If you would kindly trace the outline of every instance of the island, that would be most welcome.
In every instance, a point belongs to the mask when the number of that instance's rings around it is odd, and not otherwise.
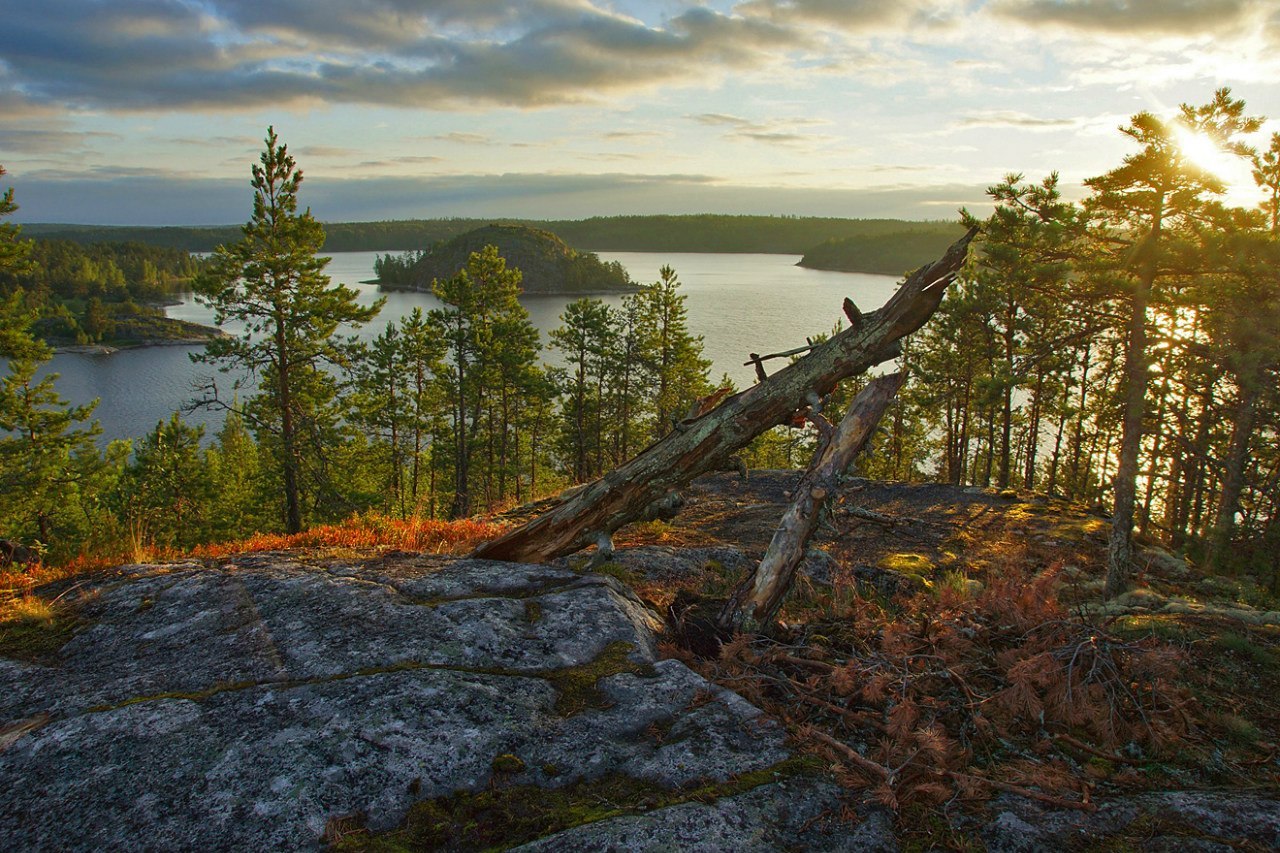
[[[432,281],[450,278],[465,266],[471,254],[491,245],[496,247],[508,266],[522,271],[524,293],[537,295],[586,294],[636,291],[638,287],[618,262],[602,262],[595,253],[575,251],[553,233],[526,225],[512,224],[491,224],[437,243],[425,252],[379,257],[375,265],[378,285],[387,289],[430,291]]]
[[[814,269],[892,275],[902,275],[915,269],[937,257],[964,232],[964,227],[954,222],[911,223],[909,227],[890,233],[860,233],[849,237],[828,239],[806,251],[797,266]]]

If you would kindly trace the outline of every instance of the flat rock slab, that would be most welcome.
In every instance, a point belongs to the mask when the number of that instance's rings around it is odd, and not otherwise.
[[[32,728],[0,751],[0,850],[304,849],[320,847],[330,821],[356,814],[373,832],[397,827],[415,801],[500,784],[557,786],[616,773],[675,789],[768,768],[789,757],[782,730],[739,696],[709,683],[679,662],[655,659],[656,619],[627,588],[611,578],[556,568],[402,554],[372,561],[304,561],[293,553],[235,557],[216,567],[187,564],[132,566],[80,588],[85,626],[61,651],[56,666],[0,660],[0,726],[29,720]],[[656,845],[724,815],[736,832],[793,847],[791,810],[778,805],[733,806],[684,803],[642,817],[659,825]],[[566,674],[586,673],[586,700],[566,706]],[[836,806],[836,789],[823,787],[806,800],[814,814]],[[789,794],[775,783],[736,796],[766,801]],[[493,760],[500,755],[516,755],[525,769],[496,774]],[[623,821],[612,844],[629,847],[635,828]],[[607,658],[625,663],[594,682],[594,667]]]

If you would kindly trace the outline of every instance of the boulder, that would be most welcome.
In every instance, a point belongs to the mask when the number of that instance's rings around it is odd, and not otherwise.
[[[735,833],[800,845],[800,825],[783,805],[792,792],[772,778],[721,806],[706,787],[770,769],[790,758],[782,730],[739,696],[711,684],[677,661],[656,659],[654,633],[661,623],[627,588],[610,577],[562,568],[411,555],[367,561],[309,561],[288,552],[236,557],[213,567],[193,563],[130,566],[78,589],[81,629],[49,664],[0,659],[0,842],[0,850],[319,848],[334,826],[362,826],[375,833],[398,827],[416,803],[505,785],[559,787],[608,776],[635,779],[671,792],[663,809],[643,816],[665,827],[655,838],[676,838],[688,824],[731,814]],[[834,787],[811,790],[809,810],[839,809]],[[680,803],[680,791],[702,788],[697,803]],[[616,824],[619,839],[632,837],[626,821]]]

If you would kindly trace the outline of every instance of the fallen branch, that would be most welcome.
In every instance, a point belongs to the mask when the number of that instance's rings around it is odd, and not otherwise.
[[[891,783],[893,775],[890,769],[861,755],[857,751],[838,740],[820,731],[815,729],[806,733],[811,737],[833,749],[855,766]]]
[[[716,467],[763,432],[790,419],[795,412],[805,409],[811,396],[824,397],[841,381],[898,356],[900,339],[923,325],[938,307],[948,286],[963,264],[976,228],[957,241],[939,261],[915,271],[881,309],[861,316],[861,325],[843,331],[752,387],[727,399],[716,409],[664,437],[627,462],[537,518],[474,550],[475,558],[533,562],[542,562],[583,549],[602,533],[610,533],[640,517],[648,506]]]
[[[943,771],[946,776],[956,781],[965,781],[989,786],[996,789],[1041,802],[1057,807],[1090,812],[1096,811],[1097,806],[1090,802],[1065,799],[1020,786],[979,776],[952,771]]]
[[[773,619],[793,584],[796,569],[804,557],[807,544],[817,526],[828,497],[836,491],[840,478],[870,439],[883,414],[906,379],[902,373],[874,379],[855,397],[842,421],[815,455],[814,461],[796,489],[794,501],[784,515],[762,560],[752,573],[734,590],[719,617],[718,623],[724,631],[754,632]]]

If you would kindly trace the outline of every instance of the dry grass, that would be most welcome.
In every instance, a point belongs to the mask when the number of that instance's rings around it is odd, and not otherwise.
[[[440,553],[461,553],[488,539],[496,537],[507,529],[506,525],[471,519],[452,521],[416,518],[396,519],[371,514],[358,516],[339,524],[318,526],[297,534],[257,534],[245,540],[202,546],[190,552],[189,556],[217,558],[239,553],[312,548],[346,548],[359,551],[381,551],[398,550]]]

